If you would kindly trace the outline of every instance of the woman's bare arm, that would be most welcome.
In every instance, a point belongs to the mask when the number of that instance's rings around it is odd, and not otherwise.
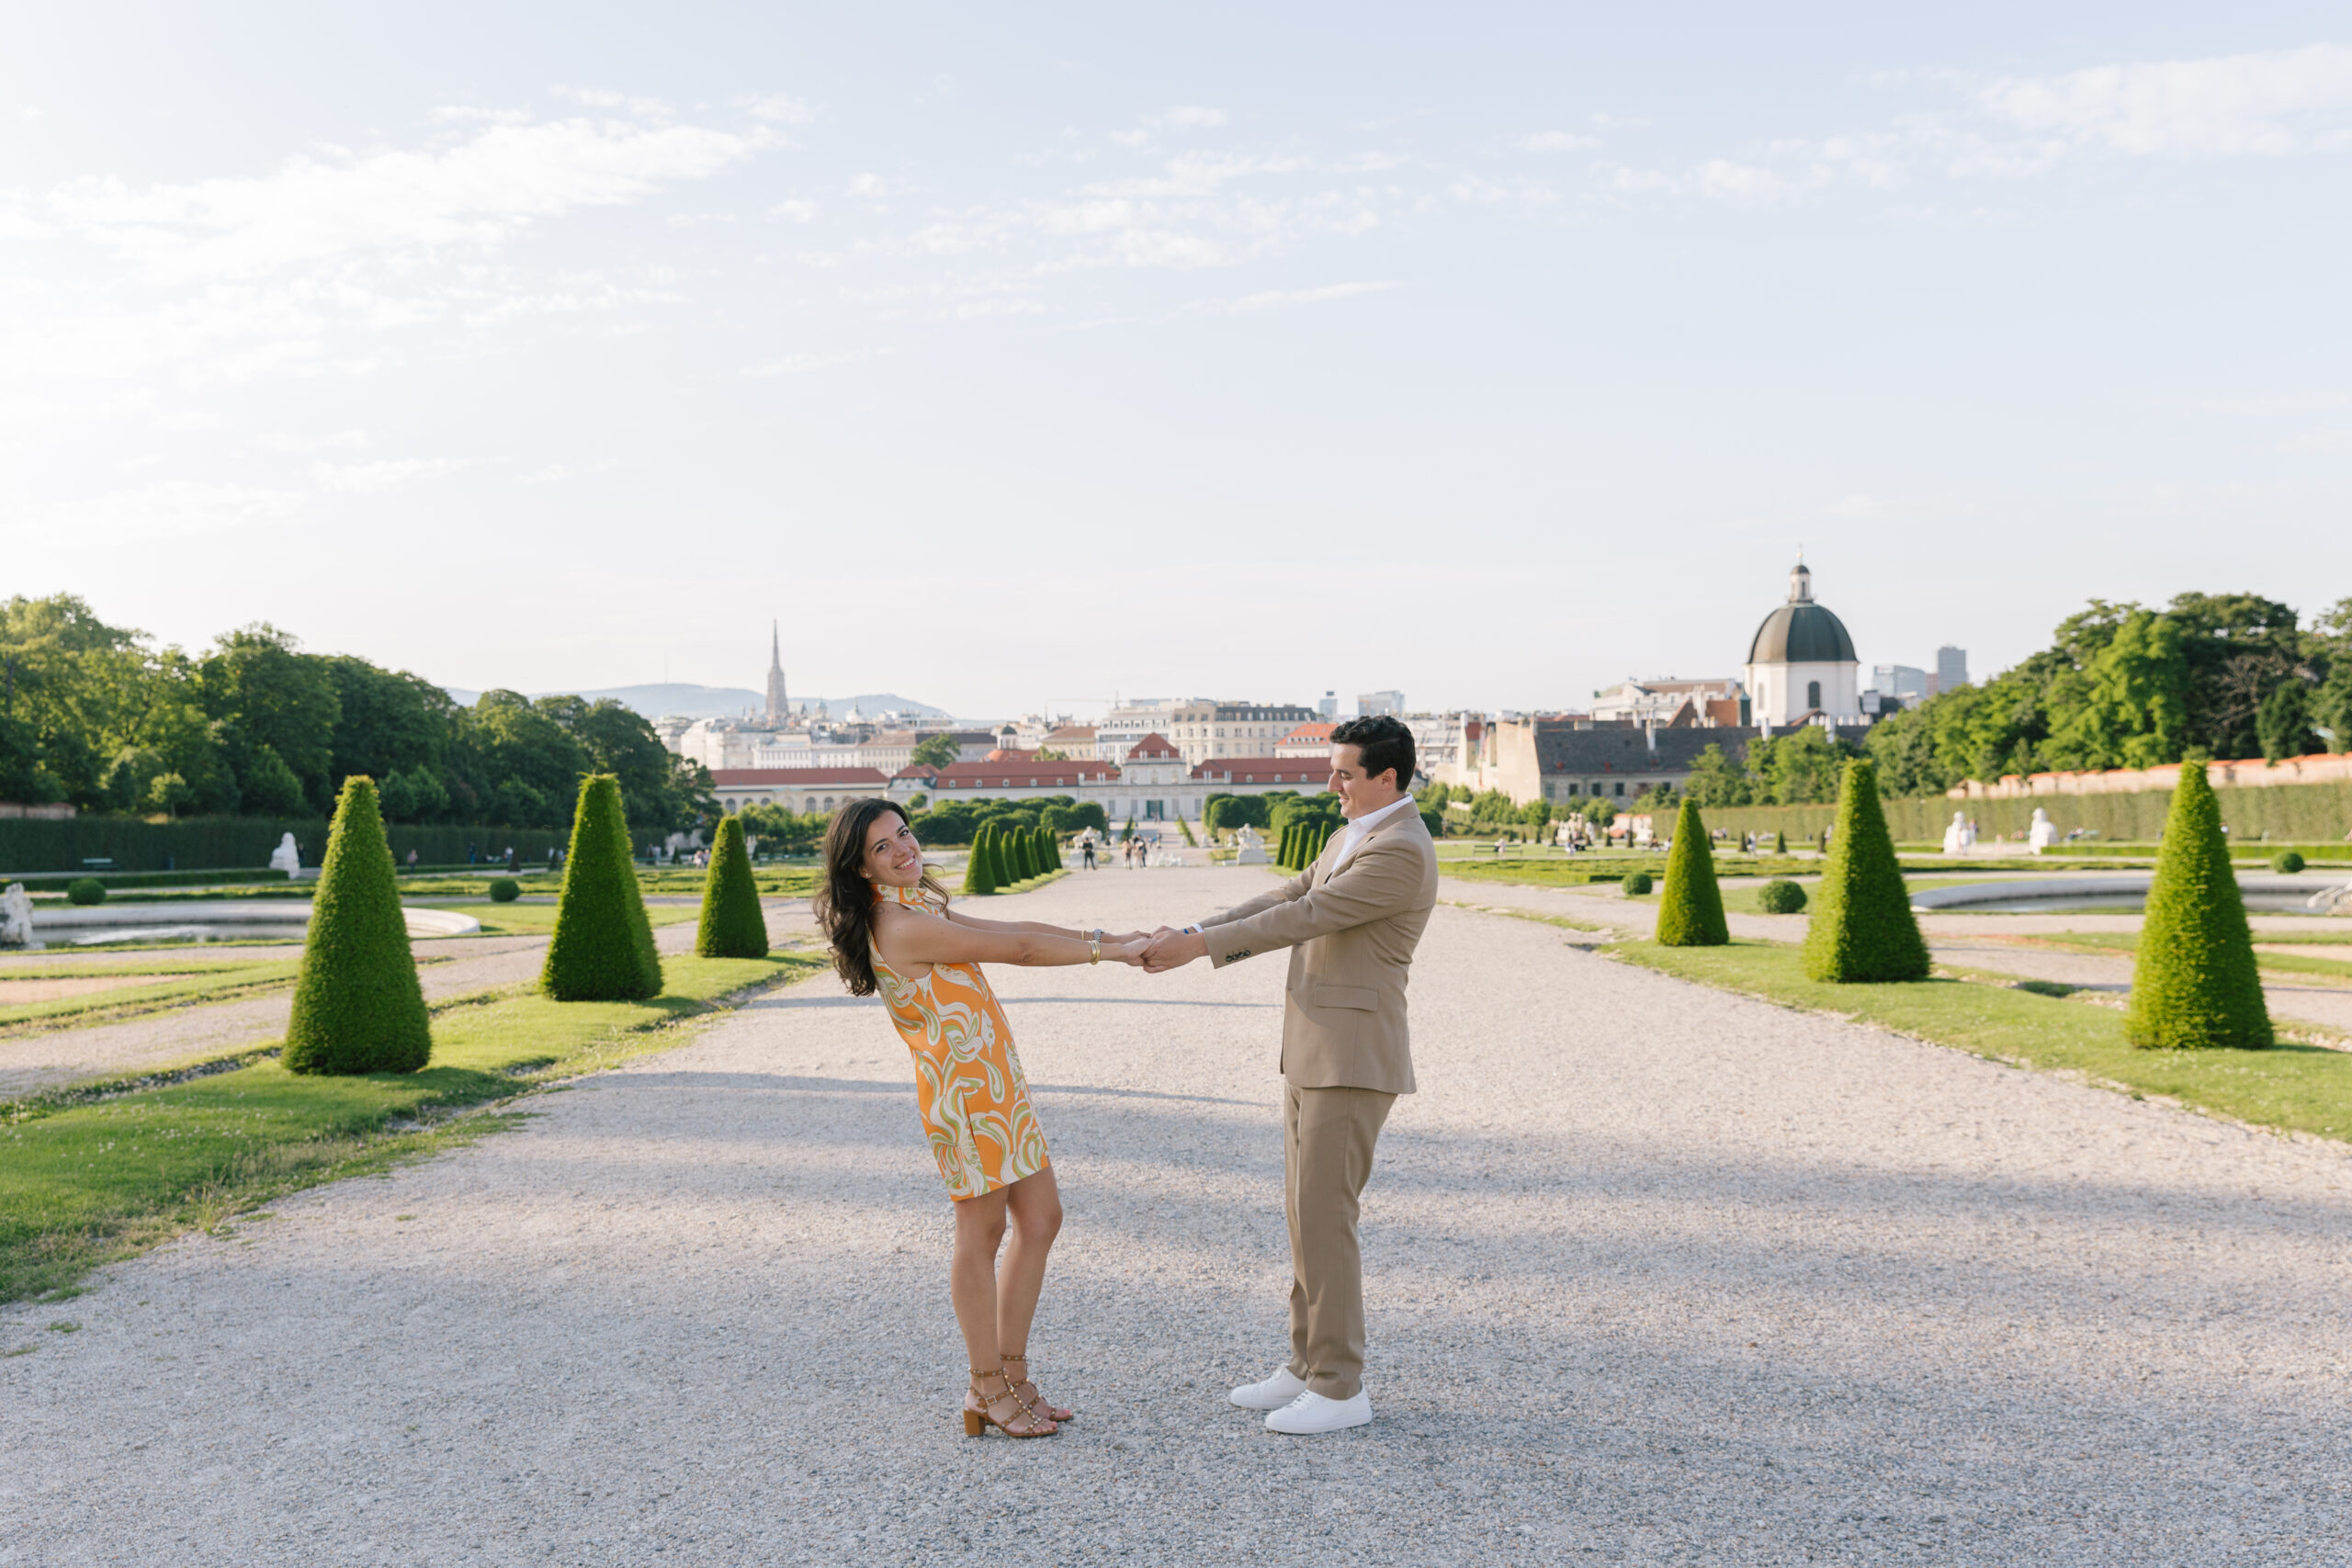
[[[1048,926],[1017,926],[997,922],[968,922],[897,908],[877,910],[876,940],[886,962],[894,967],[937,963],[996,963],[1029,966],[1055,966],[1089,964],[1096,959],[1089,938]],[[1102,959],[1130,963],[1139,961],[1139,946],[1105,941],[1101,949]]]

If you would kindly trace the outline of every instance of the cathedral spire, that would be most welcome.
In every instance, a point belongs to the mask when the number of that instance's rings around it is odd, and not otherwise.
[[[783,728],[788,721],[786,679],[780,658],[780,623],[772,622],[772,646],[771,667],[767,676],[765,722],[773,728]]]

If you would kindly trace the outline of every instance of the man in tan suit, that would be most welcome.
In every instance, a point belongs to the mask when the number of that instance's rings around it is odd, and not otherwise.
[[[1407,789],[1416,768],[1411,732],[1393,716],[1348,720],[1334,730],[1330,784],[1348,823],[1303,875],[1182,931],[1162,931],[1145,953],[1146,966],[1157,972],[1205,955],[1218,967],[1278,949],[1291,949],[1281,1061],[1284,1085],[1285,1206],[1294,1261],[1290,1360],[1271,1378],[1232,1391],[1231,1403],[1267,1413],[1267,1428],[1294,1435],[1334,1431],[1368,1423],[1373,1412],[1362,1382],[1365,1342],[1357,1213],[1381,1128],[1396,1096],[1414,1091],[1405,999],[1411,958],[1435,903],[1437,870],[1433,843]]]

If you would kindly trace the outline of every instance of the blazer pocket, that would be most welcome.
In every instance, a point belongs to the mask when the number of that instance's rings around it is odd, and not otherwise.
[[[1373,1010],[1376,1009],[1376,993],[1372,987],[1316,984],[1311,988],[1310,998],[1314,1006]]]

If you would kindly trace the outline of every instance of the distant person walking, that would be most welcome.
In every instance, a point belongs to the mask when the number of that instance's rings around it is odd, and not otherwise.
[[[1090,836],[1083,840],[1081,845],[1084,868],[1091,871],[1097,869],[1095,844],[1093,839]]]
[[[408,870],[412,874],[416,871],[419,861],[419,852],[413,847],[406,857]]]

